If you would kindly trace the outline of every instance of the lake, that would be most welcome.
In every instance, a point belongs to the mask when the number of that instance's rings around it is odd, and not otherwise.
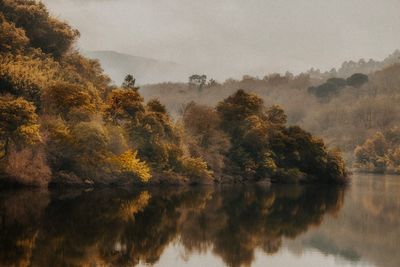
[[[20,190],[0,192],[0,266],[209,266],[361,266],[400,267],[400,176],[390,176],[355,174],[352,178],[352,184],[346,188],[331,186],[298,186],[288,185],[256,186],[252,185],[236,186],[181,188],[172,187],[131,190],[121,189],[109,189],[54,191]]]

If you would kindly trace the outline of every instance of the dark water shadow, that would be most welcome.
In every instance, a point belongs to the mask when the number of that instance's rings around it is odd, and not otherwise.
[[[173,241],[177,241],[182,245],[186,256],[211,250],[215,256],[220,258],[229,266],[249,265],[254,261],[256,249],[260,249],[266,253],[271,254],[278,252],[282,245],[282,238],[295,238],[308,230],[312,226],[317,226],[323,221],[325,214],[337,214],[343,205],[345,189],[341,187],[290,186],[240,186],[192,188],[174,188],[139,190],[105,189],[89,191],[40,192],[27,190],[0,194],[0,266],[20,265],[43,266],[70,266],[95,265],[135,266],[140,262],[151,264],[157,263],[165,250]]]

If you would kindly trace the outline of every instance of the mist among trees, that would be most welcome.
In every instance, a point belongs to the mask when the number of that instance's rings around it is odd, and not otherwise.
[[[142,91],[145,98],[157,97],[162,98],[167,108],[174,117],[179,117],[183,106],[190,101],[195,101],[199,104],[210,106],[227,97],[239,89],[249,93],[255,93],[268,105],[279,105],[286,113],[288,126],[299,126],[312,133],[323,138],[328,147],[340,149],[348,166],[360,170],[355,149],[377,133],[389,131],[398,125],[400,111],[397,104],[399,95],[398,90],[400,83],[399,77],[400,71],[400,52],[397,50],[382,61],[364,60],[345,62],[337,69],[325,72],[318,70],[312,69],[296,75],[289,72],[282,74],[277,73],[267,74],[262,78],[246,75],[240,80],[228,79],[223,82],[216,81],[209,77],[207,82],[203,88],[183,83],[165,83],[142,86]]]
[[[116,61],[110,56],[111,65],[123,64],[106,74],[100,60],[87,57],[81,50],[80,32],[68,23],[52,15],[41,0],[0,0],[0,266],[124,266],[209,264],[237,267],[267,264],[274,265],[355,265],[363,264],[385,267],[399,266],[400,257],[396,256],[399,247],[400,167],[400,49],[381,60],[365,59],[349,61],[327,71],[313,68],[296,73],[266,73],[262,76],[244,75],[240,78],[217,79],[215,69],[227,63],[217,63],[207,71],[175,68],[186,80],[143,85],[140,81],[163,81],[171,72],[150,76],[175,64],[170,62],[153,71],[146,71],[159,63],[143,64],[135,74],[130,68],[136,59],[122,60],[127,54],[119,53]],[[250,59],[268,48],[260,46],[245,34],[241,40]],[[122,27],[112,31],[95,23],[105,38],[126,30]],[[211,44],[201,47],[224,58],[229,52],[223,53]],[[226,45],[238,35],[226,36],[217,28],[215,32]],[[248,68],[239,61],[219,73]],[[252,73],[258,73],[259,58],[250,61]],[[144,19],[143,26],[147,36],[154,30]],[[126,0],[111,12],[134,2]],[[207,64],[206,56],[192,66]],[[269,50],[270,62],[280,64]],[[125,77],[117,84],[109,77]],[[202,38],[201,27],[192,33]],[[319,31],[326,28],[310,21]],[[95,10],[102,5],[92,1]],[[196,0],[186,7],[200,5]],[[285,28],[291,25],[281,18]],[[203,17],[221,16],[213,13]],[[194,20],[183,27],[190,28]],[[134,9],[128,16],[135,16]]]
[[[280,106],[266,105],[263,99],[252,93],[247,93],[239,88],[233,90],[213,106],[209,107],[187,102],[182,108],[181,117],[171,118],[162,95],[145,101],[141,94],[142,90],[136,85],[134,76],[128,75],[120,86],[113,86],[97,61],[84,58],[74,46],[80,33],[67,24],[51,16],[43,4],[33,1],[17,1],[5,0],[0,3],[1,36],[6,42],[2,43],[0,57],[1,66],[0,75],[0,118],[1,170],[5,180],[21,184],[43,186],[50,184],[82,185],[144,183],[196,184],[271,180],[275,182],[346,182],[347,173],[339,152],[327,148],[322,140],[296,126],[286,126],[286,113]],[[214,80],[207,82],[206,75],[192,75],[189,80],[187,90],[202,94],[209,92],[220,85]],[[282,77],[274,75],[268,78],[268,82],[277,86],[289,81],[302,84],[307,83],[306,77]]]

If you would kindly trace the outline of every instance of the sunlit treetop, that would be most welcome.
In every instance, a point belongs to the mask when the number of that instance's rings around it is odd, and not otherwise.
[[[45,53],[52,54],[55,58],[59,58],[72,48],[71,47],[79,35],[78,31],[73,29],[66,23],[52,17],[43,3],[31,0],[4,0],[0,2],[0,12],[9,23],[13,23],[17,28],[22,29],[29,40],[29,45],[34,48],[39,48]],[[22,36],[22,30],[18,35]]]

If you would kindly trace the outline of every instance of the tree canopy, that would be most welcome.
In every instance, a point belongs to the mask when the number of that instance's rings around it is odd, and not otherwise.
[[[157,183],[202,183],[248,181],[263,179],[300,182],[329,180],[341,181],[345,174],[340,155],[328,153],[322,141],[296,127],[286,127],[287,117],[283,109],[277,105],[266,107],[262,98],[240,89],[214,107],[205,107],[194,103],[187,105],[181,117],[172,119],[166,106],[158,98],[145,101],[133,75],[129,73],[120,86],[112,84],[110,79],[103,71],[98,61],[84,58],[74,46],[79,32],[50,14],[43,3],[31,0],[5,0],[0,2],[0,113],[0,144],[3,161],[0,165],[0,171],[10,175],[25,177],[31,176],[32,184],[45,184],[34,180],[58,184],[78,184],[82,185],[150,182]],[[217,82],[211,79],[207,85],[207,75],[192,75],[189,80],[189,87],[197,87],[200,93],[206,86],[218,86]],[[16,160],[23,166],[39,166],[41,171],[37,175],[46,174],[54,177],[43,180],[24,169],[16,170]],[[278,86],[296,79],[289,73],[283,77],[279,76],[268,77],[268,81]],[[362,79],[357,76],[350,79],[355,84],[359,84]],[[330,79],[330,83],[339,84],[339,80]]]

